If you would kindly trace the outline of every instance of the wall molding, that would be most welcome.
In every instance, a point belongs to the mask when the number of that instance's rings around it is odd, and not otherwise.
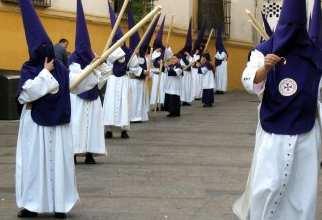
[[[56,19],[67,21],[71,21],[74,22],[75,20],[76,14],[72,12],[62,11],[50,9],[38,9],[37,7],[37,13],[38,13],[40,17]],[[94,24],[97,25],[109,26],[111,25],[107,17],[96,16],[90,15],[86,15],[86,19],[88,23]],[[225,43],[230,46],[234,47],[245,48],[249,49],[254,47],[253,43],[232,39],[227,39],[229,40],[225,40]],[[16,6],[8,4],[1,4],[0,7],[0,12],[20,14],[20,10],[18,6]],[[172,32],[172,34],[178,37],[184,37],[186,34],[186,29],[179,28],[174,26]],[[122,27],[127,28],[127,25],[125,21],[122,22]],[[197,35],[197,31],[194,31],[193,35],[194,39]],[[168,27],[166,27],[165,31],[165,35],[168,31]]]

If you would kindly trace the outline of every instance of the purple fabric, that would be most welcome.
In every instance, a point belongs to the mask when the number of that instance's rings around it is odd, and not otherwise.
[[[144,39],[140,49],[139,53],[141,57],[144,57],[149,47],[150,42],[153,36],[153,32],[154,33],[157,26],[158,22],[160,18],[160,15],[158,15],[158,17],[153,24],[151,28]]]
[[[263,13],[261,13],[262,17],[265,30],[269,37],[271,37],[273,33],[273,32],[267,20],[267,19]]]
[[[278,134],[293,135],[302,134],[308,132],[313,128],[315,120],[317,107],[317,98],[322,69],[322,54],[319,48],[316,47],[311,40],[306,29],[306,0],[300,0],[296,2],[292,0],[284,0],[281,16],[276,29],[271,38],[267,41],[259,45],[257,49],[265,55],[269,53],[273,53],[283,57],[288,61],[285,65],[279,64],[269,73],[265,85],[264,95],[260,111],[261,124],[264,130],[268,132]],[[286,96],[285,95],[288,91],[292,91],[291,85],[296,92]],[[296,82],[297,91],[294,88],[293,82]],[[286,80],[289,84],[284,84]]]
[[[49,61],[55,58],[55,55],[53,45],[41,23],[32,5],[30,0],[20,0],[19,3],[21,11],[30,58],[21,68],[20,80],[17,93],[17,97],[19,97],[23,86],[27,80],[35,78],[43,68],[45,59],[47,57]],[[70,104],[69,81],[69,73],[67,68],[58,60],[54,60],[54,69],[52,72],[53,77],[59,82],[59,92],[53,95],[48,94],[40,98],[32,103],[31,118],[32,116],[33,121],[39,125],[46,126],[55,126],[65,124],[70,122]]]
[[[183,57],[185,52],[189,52],[187,53],[192,54],[193,45],[192,44],[192,19],[190,19],[189,26],[187,31],[185,44],[183,48],[178,52],[178,57]]]
[[[77,7],[76,28],[75,49],[75,51],[70,55],[69,60],[69,65],[73,63],[77,63],[80,64],[82,69],[89,65],[94,58],[95,57],[92,51],[90,39],[87,27],[85,17],[81,0],[77,0]]]
[[[38,56],[38,54],[34,54],[37,49],[42,45],[46,44],[48,45],[52,44],[52,42],[48,36],[41,22],[32,5],[31,0],[19,0],[19,4],[21,11],[22,17],[25,33],[25,35],[28,47],[29,54],[31,58],[35,56]]]
[[[165,46],[163,44],[163,36],[164,30],[165,20],[166,16],[165,15],[159,29],[154,42],[153,45],[153,47],[154,49],[161,48],[163,52],[165,48]]]
[[[291,48],[297,45],[310,45],[311,42],[306,29],[306,0],[298,0],[296,3],[292,0],[284,0],[283,6],[279,20],[275,31],[270,39],[257,46],[258,50],[264,53],[271,52],[269,53],[274,53],[280,56],[285,56]]]
[[[221,26],[217,28],[216,39],[216,48],[217,52],[221,53],[224,52],[225,52],[228,57],[228,54],[225,48],[223,42],[222,35],[223,29],[222,31],[222,26]],[[216,67],[221,65],[223,61],[224,60],[218,60],[216,57],[215,59],[215,65]]]
[[[59,85],[59,89],[58,93],[54,94],[48,94],[32,103],[31,118],[32,116],[33,121],[39,125],[46,126],[54,126],[66,124],[70,122],[71,109],[70,102],[69,79],[69,73],[67,68],[58,60],[54,60],[54,66],[55,68],[52,72],[53,77],[58,81]],[[35,65],[29,61],[22,66],[21,72],[21,76],[19,90],[19,95],[22,90],[22,87],[27,80],[35,78],[44,67],[41,65]]]
[[[117,17],[110,3],[110,1],[108,1],[109,15],[112,26],[113,28],[115,24],[116,23]],[[112,41],[113,43],[113,44],[119,40],[121,37],[122,39],[123,33],[119,26]]]
[[[201,27],[198,33],[198,35],[196,41],[194,43],[194,51],[198,50],[198,48],[199,50],[201,46],[204,39],[205,31],[206,31],[206,27],[205,22]]]
[[[81,0],[77,0],[77,7],[76,28],[75,51],[71,54],[68,60],[69,65],[73,64],[71,63],[76,63],[80,64],[81,68],[83,69],[88,65],[89,65],[94,58],[95,56],[93,52],[92,52],[90,39],[86,23],[86,21],[85,17]],[[94,87],[94,88],[78,95],[81,98],[85,100],[91,101],[96,100],[99,96],[99,91],[97,86]]]
[[[301,56],[300,50],[290,51],[286,57],[287,61],[286,65],[281,64],[275,67],[275,69],[268,74],[267,80],[265,85],[265,89],[260,111],[261,125],[266,132],[287,135],[296,135],[308,132],[313,128],[316,116],[317,106],[317,99],[321,75],[321,71],[316,68],[309,59]],[[281,84],[287,79],[291,79],[295,81],[297,85],[297,89],[296,93],[290,96],[282,96],[280,89],[287,91],[291,89],[290,84]]]
[[[115,61],[113,65],[113,75],[115,75],[117,77],[121,77],[125,75],[126,75],[127,67],[127,62],[121,63],[119,61]]]
[[[133,53],[137,45],[139,44],[140,40],[140,36],[138,32],[139,31],[135,32],[135,34],[130,37],[130,43],[129,47],[132,52]],[[131,9],[128,9],[128,28],[129,30],[135,26],[135,21],[133,13]]]
[[[223,43],[222,35],[223,33],[223,27],[221,26],[217,28],[215,47],[216,45],[216,51],[220,53],[223,52],[224,52],[228,55]]]
[[[314,2],[314,6],[312,16],[310,20],[309,27],[309,35],[311,39],[318,47],[322,48],[321,39],[320,40],[321,34],[321,4],[320,0],[315,0]]]
[[[181,67],[180,64],[176,64],[174,65],[172,64],[168,66],[167,70],[168,76],[176,76],[174,77],[178,76],[175,70],[176,68],[180,68]]]
[[[203,89],[202,94],[202,103],[209,106],[213,104],[214,102],[214,89]]]

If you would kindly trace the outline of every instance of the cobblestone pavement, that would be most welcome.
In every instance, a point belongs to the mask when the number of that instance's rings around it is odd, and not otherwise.
[[[231,208],[233,202],[243,190],[248,173],[251,159],[257,118],[256,113],[256,98],[242,93],[230,93],[222,96],[216,96],[216,107],[208,109],[202,108],[200,102],[196,102],[193,106],[183,108],[181,119],[169,119],[165,117],[166,113],[152,113],[150,123],[132,124],[129,140],[114,139],[108,142],[110,156],[106,158],[102,157],[97,159],[99,164],[90,166],[82,164],[77,165],[77,178],[81,200],[72,211],[69,218],[85,220],[89,219],[98,220],[233,220]],[[17,131],[17,122],[0,121],[0,220],[15,220],[17,209],[15,204],[14,189],[15,150]],[[318,219],[322,219],[322,207],[319,206],[320,213]],[[50,219],[50,216],[43,216],[39,219]]]

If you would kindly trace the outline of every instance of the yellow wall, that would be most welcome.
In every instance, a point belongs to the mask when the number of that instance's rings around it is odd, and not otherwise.
[[[16,8],[0,8],[0,28],[1,32],[0,39],[0,69],[19,70],[23,62],[28,59],[28,52],[25,39],[23,27],[19,12]],[[75,25],[74,14],[68,14],[60,12],[52,13],[54,12],[49,13],[42,11],[39,12],[41,20],[45,27],[53,42],[57,42],[60,38],[67,38],[70,42],[69,51],[73,51],[74,45],[74,39]],[[239,90],[243,88],[240,82],[241,73],[246,63],[248,52],[252,46],[243,44],[239,42],[226,42],[226,47],[229,54],[229,90]],[[89,18],[88,23],[92,46],[95,52],[99,54],[104,46],[110,31],[110,27],[107,22],[107,18],[99,18]],[[184,44],[185,36],[182,34],[176,33],[171,36],[170,44],[174,52],[175,52],[182,48]],[[210,52],[213,56],[214,53],[214,42],[211,41]]]

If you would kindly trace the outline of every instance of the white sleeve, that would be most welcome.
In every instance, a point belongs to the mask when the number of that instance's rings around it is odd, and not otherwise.
[[[201,67],[201,70],[202,74],[206,74],[208,72],[208,68],[206,67]]]
[[[180,76],[182,74],[183,70],[180,68],[176,68],[174,69],[177,74],[177,76]]]
[[[129,70],[128,72],[136,76],[137,77],[139,77],[141,74],[143,70],[143,68],[138,65],[139,66],[131,66],[130,65]]]
[[[255,84],[254,81],[256,74],[257,70],[263,66],[264,64],[264,58],[265,58],[263,54],[257,50],[254,50],[251,54],[250,61],[248,62],[246,67],[242,75],[242,80],[241,80],[243,85],[248,92],[253,94],[260,95],[262,94],[265,88],[265,82],[262,82],[258,84]]]
[[[151,69],[151,73],[159,74],[158,73],[160,72],[160,68],[152,67]]]
[[[217,52],[215,56],[216,59],[219,60],[225,60],[226,58],[226,53],[224,52],[220,52],[222,53]]]
[[[98,86],[100,90],[105,84],[109,77],[110,76],[112,75],[113,69],[113,64],[109,62],[108,63],[104,63],[99,66],[96,70],[96,74],[98,75],[99,79]]]
[[[190,65],[190,59],[188,64],[186,64],[183,60],[182,58],[180,61],[180,64],[184,70],[186,68]]]
[[[20,104],[24,104],[35,101],[36,100],[48,94],[54,94],[58,92],[59,90],[59,84],[55,78],[53,76],[47,69],[43,69],[34,79],[30,79],[26,81],[22,87],[22,90],[18,98],[18,100]]]
[[[95,87],[98,83],[98,76],[95,74],[91,74],[83,80],[73,91],[70,91],[71,93],[76,94],[80,94],[89,90],[90,90]],[[78,78],[78,76],[82,70],[79,64],[75,63],[74,63],[69,66],[70,73],[69,76],[70,80],[70,84]]]

